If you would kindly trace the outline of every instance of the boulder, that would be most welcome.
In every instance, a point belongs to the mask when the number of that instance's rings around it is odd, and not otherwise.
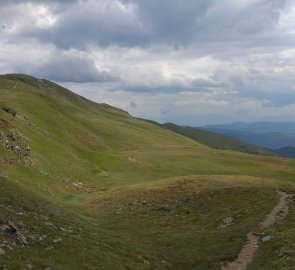
[[[264,243],[265,242],[267,242],[271,240],[271,237],[270,236],[266,236],[264,237],[263,237],[261,241]]]

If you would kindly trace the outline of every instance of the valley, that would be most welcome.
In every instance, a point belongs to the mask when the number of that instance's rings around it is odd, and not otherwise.
[[[169,128],[164,128],[143,120],[132,117],[127,112],[105,104],[94,103],[52,82],[20,74],[0,75],[0,166],[1,178],[0,225],[2,229],[0,236],[0,266],[4,269],[202,269],[219,269],[229,262],[235,261],[247,240],[247,234],[258,226],[279,202],[278,190],[293,194],[295,190],[295,160],[277,157],[264,150],[223,137],[217,139],[211,134],[194,134],[193,138]],[[295,201],[290,199],[288,215],[262,230],[259,239],[259,247],[247,269],[287,269],[293,266],[295,261],[294,244]],[[271,241],[261,242],[264,236],[269,236]]]

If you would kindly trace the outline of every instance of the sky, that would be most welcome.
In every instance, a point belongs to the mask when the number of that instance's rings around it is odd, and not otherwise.
[[[295,0],[119,0],[0,0],[0,73],[23,73],[55,81],[75,92],[99,103],[107,103],[128,111],[131,115],[163,122],[173,122],[178,124],[195,126],[208,124],[241,121],[249,122],[262,121],[295,121]]]

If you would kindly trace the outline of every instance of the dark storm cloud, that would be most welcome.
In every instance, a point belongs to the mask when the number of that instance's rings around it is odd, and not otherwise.
[[[94,62],[86,56],[80,56],[74,53],[69,54],[59,53],[53,53],[49,58],[44,64],[38,65],[31,71],[38,76],[47,78],[54,81],[61,82],[101,82],[112,81],[116,79],[105,71],[98,71],[94,64]]]
[[[80,0],[1,0],[0,2],[0,6],[11,5],[20,4],[29,3],[46,4],[51,4],[55,3],[62,4],[70,4],[78,2]]]
[[[269,33],[276,25],[286,4],[287,0],[279,0],[237,1],[233,2],[228,0],[223,1],[209,0],[192,1],[172,0],[120,0],[114,0],[78,1],[74,0],[60,1],[16,1],[4,1],[1,5],[16,3],[21,4],[26,3],[45,4],[49,6],[66,5],[63,11],[57,14],[56,23],[46,30],[36,25],[27,25],[19,34],[23,37],[32,37],[37,38],[46,43],[51,42],[61,48],[86,48],[90,45],[108,46],[113,45],[132,47],[133,46],[148,46],[161,43],[179,46],[197,45],[211,48],[213,42],[218,42],[222,44],[230,42],[237,42],[241,44],[263,43],[270,34],[273,38],[273,33]]]
[[[54,31],[49,32],[48,36],[58,47],[67,48],[72,47],[85,48],[89,45],[109,46],[114,44],[120,46],[134,46],[148,44],[147,33],[134,13],[131,6],[123,5],[119,2],[107,1],[96,1],[98,2],[93,2],[88,5],[77,5],[58,19]],[[87,13],[87,18],[84,17]],[[47,38],[43,36],[42,38]]]
[[[19,20],[14,16],[17,14],[24,16],[22,9],[25,4],[34,3],[38,6],[46,5],[46,7],[54,19],[54,23],[48,27],[42,27],[35,22],[21,25],[18,31],[9,33],[10,39],[37,39],[44,43],[51,43],[62,49],[76,48],[85,49],[90,46],[100,46],[105,47],[110,45],[114,45],[130,47],[139,45],[142,46],[149,44],[148,35],[134,9],[134,5],[120,2],[119,0],[115,1],[100,0],[94,1],[68,1],[16,1],[19,5],[15,4],[14,10],[8,10],[2,17],[2,26],[17,25]],[[14,5],[9,3],[4,7],[8,8]],[[19,19],[23,22],[24,17]]]
[[[198,19],[202,18],[210,7],[215,2],[214,0],[200,1],[186,1],[185,3],[181,0],[165,0],[159,1],[153,0],[149,1],[141,0],[136,1],[127,1],[125,2],[133,3],[137,8],[138,15],[144,26],[149,31],[151,40],[154,42],[165,42],[177,45],[189,42],[194,37]]]

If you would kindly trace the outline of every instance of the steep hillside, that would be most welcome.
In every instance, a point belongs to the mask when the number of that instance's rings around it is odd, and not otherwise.
[[[184,127],[171,123],[160,124],[154,121],[146,120],[152,123],[165,129],[170,130],[178,134],[182,135],[207,146],[215,149],[235,151],[252,154],[271,155],[272,153],[268,151],[250,144],[246,144],[227,136],[225,136],[212,132],[197,128],[186,126]]]
[[[23,75],[0,75],[0,167],[1,171],[0,204],[0,225],[3,232],[0,236],[0,267],[10,269],[210,269],[220,269],[221,264],[236,258],[246,239],[247,232],[256,227],[277,202],[278,198],[275,188],[294,192],[295,161],[271,156],[255,155],[213,149],[176,133],[132,117],[126,112],[108,105],[94,103],[50,82]],[[264,251],[272,256],[274,265],[279,259],[287,267],[293,265],[288,256],[280,253],[282,249],[291,249],[293,243],[286,241],[294,215],[292,211],[281,228],[285,231],[276,242],[277,249]],[[261,253],[257,258],[259,264],[265,253]]]

